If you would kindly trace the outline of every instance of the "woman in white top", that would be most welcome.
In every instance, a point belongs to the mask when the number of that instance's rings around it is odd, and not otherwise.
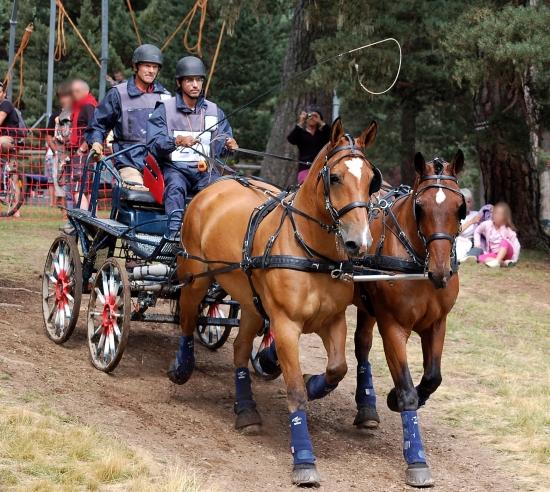
[[[458,262],[463,261],[468,254],[473,245],[473,240],[474,232],[481,218],[479,211],[472,210],[474,204],[472,192],[466,188],[460,189],[465,199],[467,210],[467,217],[461,221],[461,231],[456,240],[456,251]]]

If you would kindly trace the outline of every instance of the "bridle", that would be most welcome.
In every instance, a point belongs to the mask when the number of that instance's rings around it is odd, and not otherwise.
[[[413,197],[413,215],[417,224],[418,235],[423,242],[427,252],[428,245],[432,242],[439,240],[446,240],[450,242],[454,251],[454,247],[455,241],[460,232],[460,224],[455,234],[451,234],[444,232],[436,232],[426,237],[422,230],[417,213],[417,209],[420,205],[418,199],[423,193],[429,189],[447,190],[457,195],[462,199],[462,203],[459,215],[459,219],[463,219],[466,211],[466,204],[464,196],[460,190],[441,183],[441,181],[451,181],[458,184],[458,180],[457,176],[439,174],[423,175],[420,177],[419,184],[428,181],[435,181],[435,182],[422,187],[416,190]],[[445,162],[440,157],[435,157],[432,162],[443,166]]]
[[[351,158],[359,158],[372,167],[374,174],[369,191],[369,195],[379,190],[381,183],[381,174],[378,168],[377,168],[369,162],[360,148],[356,146],[355,141],[351,135],[345,134],[348,144],[335,147],[325,156],[325,162],[319,173],[317,180],[317,185],[321,180],[323,183],[323,196],[325,204],[325,208],[329,214],[333,222],[329,229],[330,232],[339,233],[341,226],[341,218],[355,208],[364,208],[369,210],[371,206],[370,201],[355,201],[348,204],[339,209],[335,208],[332,202],[330,192],[330,172],[333,167],[338,164],[341,160]],[[347,152],[331,162],[331,159],[337,154],[344,151]]]

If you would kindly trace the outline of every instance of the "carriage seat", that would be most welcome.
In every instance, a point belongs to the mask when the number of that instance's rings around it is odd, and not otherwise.
[[[120,187],[120,201],[131,202],[131,204],[140,205],[162,209],[164,208],[163,205],[158,203],[153,196],[149,191],[139,190],[130,189],[125,187]]]

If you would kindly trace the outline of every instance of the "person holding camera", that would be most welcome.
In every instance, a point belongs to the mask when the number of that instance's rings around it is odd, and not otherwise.
[[[323,120],[323,116],[321,112],[318,108],[308,108],[307,110],[300,113],[297,120],[297,124],[287,137],[289,143],[298,147],[299,157],[300,163],[298,169],[297,180],[298,184],[302,184],[307,176],[312,162],[323,147],[328,143],[330,136],[330,127]]]

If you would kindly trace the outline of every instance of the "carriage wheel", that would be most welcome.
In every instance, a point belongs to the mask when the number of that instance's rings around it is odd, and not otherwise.
[[[269,329],[262,337],[260,341],[258,342],[259,337],[256,337],[254,342],[250,359],[251,362],[256,375],[261,378],[265,380],[273,380],[279,377],[282,372],[280,368],[272,373],[265,373],[260,364],[259,357],[261,350],[268,347],[272,344],[274,340],[272,335]]]
[[[131,291],[127,272],[123,264],[117,258],[108,258],[97,273],[90,297],[87,317],[88,339],[91,361],[95,368],[105,372],[111,372],[119,363],[127,343],[130,328],[131,306]]]
[[[43,272],[42,297],[44,323],[47,335],[54,342],[60,344],[66,341],[71,335],[77,323],[80,308],[82,292],[82,268],[76,240],[72,236],[60,235],[54,241],[48,253]]]
[[[223,319],[228,317],[222,309],[224,304],[203,302],[199,308],[199,318],[196,330],[199,341],[210,350],[216,350],[225,344],[230,334],[231,330],[231,326],[221,325],[216,325],[201,323],[201,319],[202,317]],[[233,310],[230,309],[229,317],[233,317],[231,311]]]

